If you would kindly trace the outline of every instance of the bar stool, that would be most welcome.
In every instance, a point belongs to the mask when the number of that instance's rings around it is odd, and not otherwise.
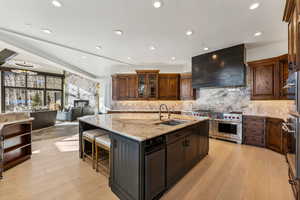
[[[110,149],[111,143],[110,138],[108,134],[104,135],[102,135],[95,138],[95,142],[96,166],[96,170],[98,173],[99,169],[98,170],[99,166],[103,168],[106,171],[107,175],[109,174],[110,170]]]
[[[92,160],[93,164],[92,164],[93,169],[95,169],[95,138],[98,136],[104,135],[108,133],[100,129],[94,129],[92,130],[84,131],[82,137],[82,145],[83,159],[85,162],[85,157],[86,157],[91,160]],[[90,143],[92,147],[91,152],[86,148],[86,142]]]

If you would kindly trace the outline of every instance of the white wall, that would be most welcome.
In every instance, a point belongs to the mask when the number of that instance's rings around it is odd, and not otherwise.
[[[185,65],[174,65],[158,64],[154,64],[152,65],[130,65],[132,66],[126,65],[115,65],[111,67],[111,74],[128,73],[135,73],[137,69],[138,70],[160,70],[160,73],[180,73],[184,71],[185,67]]]
[[[247,62],[257,60],[269,58],[278,56],[289,53],[288,52],[288,41],[286,40],[278,42],[255,47],[251,47],[250,44],[247,48],[247,52],[246,57]]]

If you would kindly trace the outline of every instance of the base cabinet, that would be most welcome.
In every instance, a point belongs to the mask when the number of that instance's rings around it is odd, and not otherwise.
[[[143,180],[139,177],[144,177],[140,171],[142,162],[142,158],[140,156],[140,144],[137,142],[121,136],[115,134],[111,134],[111,140],[112,142],[111,147],[111,151],[110,166],[111,166],[109,183],[112,190],[121,199],[135,200],[142,199],[143,191],[140,187]]]
[[[266,123],[266,147],[270,149],[280,153],[284,153],[285,150],[284,145],[284,135],[282,131],[282,119],[271,118],[267,118]]]
[[[158,199],[167,189],[171,187],[202,159],[208,152],[208,132],[209,120],[206,120],[185,128],[176,131],[163,136],[159,136],[145,141],[140,142],[114,133],[110,133],[111,141],[111,150],[110,166],[111,166],[109,182],[112,191],[122,200],[151,200]],[[199,148],[202,143],[203,147]],[[154,142],[156,144],[151,146]]]
[[[257,146],[261,147],[265,147],[265,133],[266,119],[265,117],[255,116],[243,116],[243,143],[245,144]]]
[[[170,188],[172,186],[193,167],[197,164],[199,160],[208,154],[208,146],[209,138],[208,140],[209,131],[208,126],[209,128],[209,120],[200,123],[194,126],[187,128],[190,130],[180,131],[167,135],[167,144],[166,149],[167,153],[167,167],[166,165],[167,173],[167,188]]]
[[[183,138],[180,139],[173,143],[168,145],[167,148],[167,186],[168,188],[172,186],[174,184],[180,179],[184,172],[184,168],[185,164],[183,160],[185,155],[185,146],[184,148],[185,143],[185,139]]]

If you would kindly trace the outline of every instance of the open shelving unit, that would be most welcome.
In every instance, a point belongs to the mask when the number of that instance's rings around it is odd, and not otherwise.
[[[15,166],[24,161],[30,158],[32,153],[31,140],[32,123],[30,122],[23,122],[21,123],[17,123],[6,125],[2,128],[1,134],[0,155],[0,179],[2,176],[2,172],[10,168]]]

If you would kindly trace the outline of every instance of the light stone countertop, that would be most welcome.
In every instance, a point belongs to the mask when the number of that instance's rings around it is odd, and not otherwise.
[[[21,112],[19,113],[12,113],[0,114],[0,133],[4,126],[14,124],[20,123],[33,121],[35,119],[31,117],[30,117],[28,113]]]
[[[113,132],[132,139],[139,141],[143,141],[178,130],[179,129],[193,125],[202,121],[209,120],[209,118],[205,117],[196,119],[196,118],[190,116],[173,114],[171,115],[171,119],[187,120],[188,122],[178,125],[174,126],[162,125],[163,124],[158,125],[157,123],[160,123],[159,116],[158,114],[138,113],[122,113],[118,114],[107,114],[88,116],[82,117],[78,119],[81,121],[97,127]],[[167,120],[167,114],[163,114],[164,117],[163,120]]]

